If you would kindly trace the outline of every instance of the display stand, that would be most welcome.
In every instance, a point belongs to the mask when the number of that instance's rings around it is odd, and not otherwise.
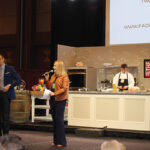
[[[31,91],[30,94],[31,92],[32,107],[31,116],[31,120],[33,123],[36,119],[37,120],[52,121],[52,118],[50,114],[49,113],[50,106],[49,103],[49,99],[43,99],[43,96],[44,92],[40,91]],[[46,115],[44,116],[35,116],[35,109],[45,109],[46,111]],[[35,105],[35,101],[37,98],[42,100],[46,100],[46,105]]]

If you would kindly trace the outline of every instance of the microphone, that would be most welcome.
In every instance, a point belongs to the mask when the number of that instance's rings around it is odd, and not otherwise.
[[[46,76],[47,74],[55,72],[52,70],[49,71],[44,73],[42,76]]]

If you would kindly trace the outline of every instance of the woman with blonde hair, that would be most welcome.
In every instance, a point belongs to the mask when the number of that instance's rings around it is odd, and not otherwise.
[[[49,81],[49,74],[45,75],[45,79],[46,87],[51,90],[50,97],[51,95],[50,103],[51,111],[53,122],[53,143],[50,145],[53,146],[62,147],[67,145],[65,133],[64,117],[64,113],[66,101],[68,98],[69,79],[65,70],[65,66],[63,62],[64,61],[58,61],[58,60],[54,62],[53,70],[54,68],[54,72]]]

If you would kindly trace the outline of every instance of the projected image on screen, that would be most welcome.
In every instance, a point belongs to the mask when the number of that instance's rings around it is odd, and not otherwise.
[[[150,11],[150,0],[110,0],[110,45],[123,44],[131,44],[146,43],[150,43],[150,15],[149,17]]]

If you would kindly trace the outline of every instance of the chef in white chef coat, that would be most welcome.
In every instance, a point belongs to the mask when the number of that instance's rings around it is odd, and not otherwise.
[[[127,64],[122,64],[121,67],[121,72],[117,73],[113,79],[113,84],[115,84],[117,88],[121,91],[125,90],[129,90],[128,89],[133,87],[135,83],[134,78],[132,74],[128,72],[128,68]]]

